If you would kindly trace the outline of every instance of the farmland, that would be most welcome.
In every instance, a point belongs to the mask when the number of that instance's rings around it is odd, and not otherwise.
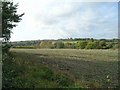
[[[56,73],[58,73],[66,76],[70,78],[70,80],[72,80],[74,81],[72,87],[79,87],[77,86],[84,87],[116,87],[118,84],[117,76],[118,72],[118,50],[109,50],[111,49],[105,50],[97,49],[93,50],[89,49],[90,50],[78,49],[11,49],[10,51],[12,52],[16,61],[16,62],[21,60],[25,61],[32,62],[31,66],[31,68],[33,63],[35,64],[33,65],[39,69],[40,67],[38,66],[45,66],[47,67]],[[57,87],[57,86],[54,82],[52,85]],[[37,87],[42,87],[38,85]],[[27,63],[26,66],[27,68]],[[35,76],[38,77],[40,76]],[[109,82],[108,80],[109,78]],[[44,88],[44,85],[43,86]]]

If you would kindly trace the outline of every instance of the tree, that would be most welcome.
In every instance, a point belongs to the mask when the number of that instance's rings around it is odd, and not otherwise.
[[[106,49],[109,49],[113,47],[113,43],[110,43],[110,42],[106,44]]]
[[[54,47],[53,43],[51,42],[53,41],[48,41],[47,44],[47,48],[53,49]]]
[[[15,4],[14,6],[13,2],[9,1],[4,1],[6,0],[2,1],[2,7],[0,7],[0,16],[2,16],[2,18],[0,18],[1,23],[0,24],[0,30],[1,30],[2,28],[2,32],[1,31],[0,31],[0,33],[3,33],[2,34],[0,38],[3,38],[4,39],[4,43],[1,45],[3,45],[2,48],[3,51],[2,56],[2,82],[3,80],[2,84],[2,88],[9,88],[13,87],[16,83],[15,81],[14,83],[14,78],[18,75],[18,71],[15,68],[17,67],[14,67],[15,62],[13,65],[13,61],[14,63],[13,59],[14,60],[11,54],[12,53],[8,53],[8,51],[10,47],[9,43],[8,43],[10,39],[11,33],[12,31],[11,30],[18,25],[15,24],[19,22],[23,19],[20,18],[25,14],[17,14],[17,8],[18,4]],[[11,72],[12,71],[14,72]]]
[[[84,49],[86,47],[87,43],[86,41],[81,41],[77,43],[77,47],[80,49]]]
[[[40,48],[49,48],[53,49],[54,47],[54,46],[51,41],[42,41],[40,44]]]
[[[119,44],[114,44],[116,45],[113,45],[112,49],[119,49]]]
[[[44,41],[40,43],[40,48],[46,48],[47,43]]]
[[[56,48],[64,48],[64,43],[60,41],[56,42]]]
[[[75,47],[74,43],[69,42],[65,42],[67,43],[64,43],[64,48],[75,48]]]
[[[88,42],[87,47],[86,45],[86,49],[95,49],[96,47],[96,43],[94,42]]]
[[[107,41],[103,40],[99,42],[99,45],[101,49],[105,49],[106,47],[106,42]]]
[[[18,4],[15,4],[14,6],[13,2],[7,1],[3,1],[2,4],[2,39],[3,37],[6,42],[9,41],[9,40],[11,36],[12,31],[11,30],[18,25],[14,24],[17,23],[21,21],[22,19],[21,18],[24,14],[25,13],[21,14],[17,14],[17,10]]]
[[[101,42],[97,41],[94,41],[95,47],[93,48],[98,49],[100,49],[99,43]]]
[[[2,11],[0,14],[2,14],[2,37],[4,40],[4,44],[2,48],[3,52],[3,53],[8,51],[10,47],[10,45],[6,43],[9,42],[11,36],[12,30],[12,29],[18,25],[16,23],[20,22],[22,19],[21,18],[24,14],[25,13],[21,14],[17,14],[17,10],[18,4],[15,4],[14,6],[13,2],[7,1],[3,0],[5,1],[2,1],[2,7],[0,8]]]

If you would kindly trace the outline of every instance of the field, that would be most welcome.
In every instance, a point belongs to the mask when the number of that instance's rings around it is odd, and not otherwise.
[[[68,77],[74,81],[76,86],[87,87],[114,87],[118,86],[117,73],[118,75],[118,51],[116,50],[89,50],[71,49],[11,49],[10,51],[13,53],[17,61],[18,60],[22,60],[20,59],[27,61],[36,63],[34,64],[37,65],[43,65],[48,67],[55,72],[60,73],[61,73],[68,76]]]

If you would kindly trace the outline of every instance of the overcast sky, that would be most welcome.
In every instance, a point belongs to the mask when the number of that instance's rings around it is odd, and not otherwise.
[[[118,3],[116,2],[79,2],[79,0],[75,2],[74,0],[70,0],[69,2],[64,0],[59,1],[55,0],[12,0],[16,3],[19,2],[18,13],[23,13],[24,11],[25,15],[21,18],[23,19],[13,31],[13,33],[11,37],[11,41],[20,41],[27,40],[50,39],[69,38],[117,38],[118,36]]]

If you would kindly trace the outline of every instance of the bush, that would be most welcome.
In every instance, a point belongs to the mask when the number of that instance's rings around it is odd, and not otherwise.
[[[5,54],[3,53],[8,53],[11,46],[10,44],[5,43],[3,44],[2,45],[2,53]]]
[[[2,85],[3,88],[8,88],[15,87],[16,83],[15,80],[17,76],[21,73],[23,73],[24,69],[24,67],[17,64],[16,64],[14,59],[11,53],[5,53],[4,55],[3,53],[3,58],[2,59],[3,63],[2,70],[3,74],[2,72],[2,82],[3,80]]]

